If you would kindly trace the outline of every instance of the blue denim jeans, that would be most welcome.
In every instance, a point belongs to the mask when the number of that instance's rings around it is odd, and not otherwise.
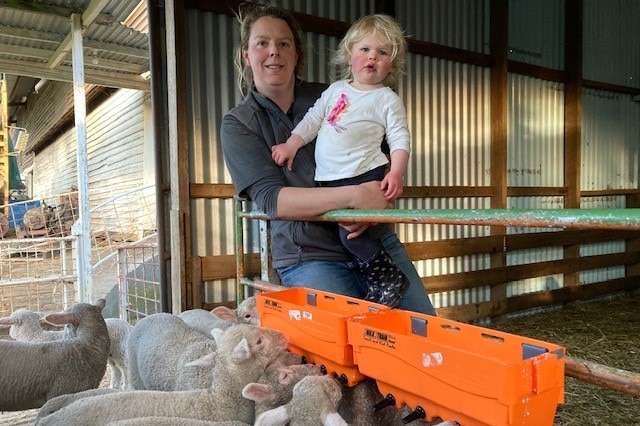
[[[366,295],[367,289],[366,281],[355,260],[350,262],[306,261],[277,270],[283,286],[290,287],[301,286],[357,298],[362,298]],[[400,309],[435,315],[435,311],[421,280],[411,260],[394,232],[388,226],[380,238],[385,249],[398,267],[409,278],[410,284],[398,307]]]

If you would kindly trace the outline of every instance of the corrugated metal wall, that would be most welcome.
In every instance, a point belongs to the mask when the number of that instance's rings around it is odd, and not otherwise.
[[[584,46],[583,75],[585,79],[620,85],[629,87],[640,88],[640,33],[638,29],[640,25],[640,3],[636,0],[620,0],[614,1],[584,0]]]
[[[406,77],[401,81],[399,92],[407,108],[412,139],[412,154],[406,180],[407,185],[490,186],[490,96],[489,69],[409,54]],[[228,82],[235,81],[232,59],[238,28],[234,18],[189,10],[187,14],[189,69],[190,107],[191,182],[230,183],[218,141],[218,130],[221,117],[240,100],[237,89]],[[564,84],[511,74],[508,81],[508,186],[564,187]],[[583,114],[582,189],[638,188],[638,103],[633,103],[629,96],[607,94],[599,97],[585,89]],[[489,53],[489,1],[461,0],[397,0],[396,18],[413,38],[482,53]],[[564,68],[564,1],[549,0],[533,1],[509,1],[509,59],[558,70]],[[233,254],[233,223],[231,203],[197,199],[192,204],[193,250],[193,255]],[[633,84],[610,78],[611,82],[636,87],[640,72],[636,55],[617,49],[608,51],[607,61],[591,59],[603,42],[588,32],[597,25],[601,9],[607,9],[608,3],[587,0],[585,4],[585,77],[608,76],[597,67],[613,69],[619,58],[625,57],[624,75],[635,78]],[[293,10],[348,22],[375,10],[377,2],[335,1],[318,2],[280,1],[276,3]],[[405,242],[474,237],[488,235],[489,227],[419,225],[397,225],[399,236]],[[327,82],[331,80],[330,53],[339,41],[335,38],[307,33],[308,57],[306,79]],[[429,276],[489,268],[489,256],[479,255],[415,262],[421,276]],[[489,198],[438,198],[426,200],[403,200],[398,203],[399,208],[489,208]],[[488,300],[489,288],[433,295],[434,305],[441,307]],[[561,275],[513,282],[506,291],[511,295],[563,286]],[[563,208],[563,197],[509,197],[508,208]],[[508,254],[508,265],[562,258],[562,250],[551,248]],[[619,33],[608,34],[607,48],[621,42],[625,35],[636,41],[625,40],[622,45],[640,52],[633,18],[621,18]],[[207,286],[207,300],[222,301],[232,299],[233,281]],[[620,273],[608,270],[581,274],[581,282],[597,281]],[[638,1],[622,0],[614,8],[620,16],[628,9],[636,17]],[[619,242],[582,249],[593,254],[622,250]],[[583,201],[583,206],[617,207],[620,199]],[[534,232],[539,230],[515,228],[510,233]],[[603,158],[602,149],[609,154]]]

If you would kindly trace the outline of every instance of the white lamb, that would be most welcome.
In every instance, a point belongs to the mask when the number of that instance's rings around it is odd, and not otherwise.
[[[60,395],[50,399],[39,409],[35,420],[35,424],[38,424],[41,419],[58,410],[80,399],[91,396],[102,395],[115,392],[119,392],[122,390],[113,388],[99,387],[100,388],[91,389],[78,392]]]
[[[41,419],[39,425],[99,425],[121,420],[143,417],[175,417],[214,421],[239,421],[252,424],[254,415],[253,402],[242,398],[241,391],[246,384],[256,381],[261,373],[285,350],[287,343],[286,338],[280,332],[250,325],[240,324],[223,331],[219,329],[215,335],[218,348],[216,355],[213,384],[210,389],[200,390],[167,392],[157,391],[123,391],[83,398]]]
[[[254,426],[344,426],[348,426],[344,419],[336,412],[342,395],[340,385],[334,377],[328,375],[320,376],[304,376],[294,387],[292,400],[288,403],[267,411],[257,417]]]
[[[292,365],[284,367],[270,368],[263,372],[257,382],[250,383],[243,388],[242,395],[246,398],[255,401],[255,415],[256,417],[268,410],[278,407],[287,403],[292,399],[294,386],[304,377],[310,375],[322,375],[322,370],[320,366],[313,364],[302,364],[298,365]]]
[[[122,420],[109,423],[106,426],[252,426],[246,423],[238,421],[220,421],[222,422],[172,417],[144,417],[142,418],[138,418]]]
[[[0,411],[16,411],[41,407],[47,400],[59,395],[76,392],[98,387],[105,373],[110,343],[106,325],[101,313],[106,301],[101,298],[95,305],[84,303],[75,304],[63,313],[56,313],[45,316],[46,321],[55,325],[70,325],[74,335],[64,339],[47,342],[28,342],[8,340],[0,340],[0,406]]]
[[[35,312],[22,308],[12,313],[10,317],[0,318],[0,325],[10,325],[10,336],[15,340],[37,342],[43,342],[57,340],[70,336],[73,332],[71,327],[67,326],[62,330],[45,330],[41,325],[40,321],[43,316],[41,312]],[[132,327],[124,320],[113,318],[105,319],[110,341],[110,351],[107,365],[111,372],[110,388],[123,389],[128,387],[127,362],[127,343]]]
[[[239,322],[235,319],[235,315],[229,319],[223,319],[211,313],[213,312],[203,309],[192,309],[181,312],[177,316],[194,330],[199,332],[210,339],[211,335],[211,331],[215,328],[226,329]]]
[[[108,360],[108,366],[111,372],[110,387],[116,389],[129,389],[128,376],[128,341],[133,327],[125,320],[117,318],[106,318],[105,321],[107,327],[110,340],[110,350]]]
[[[251,296],[241,302],[238,306],[235,311],[236,316],[240,322],[254,325],[259,326],[260,324],[260,319],[258,311],[256,305],[256,298],[253,296]],[[219,308],[214,308],[211,312],[219,316],[221,315],[220,312],[215,312]]]
[[[9,334],[12,339],[22,341],[43,342],[61,339],[65,335],[65,331],[60,329],[56,330],[45,330],[40,323],[44,315],[42,312],[35,312],[25,308],[20,308],[12,313],[9,317],[0,318],[0,325],[5,326],[10,326],[9,330]]]
[[[259,325],[259,314],[256,307],[256,301],[255,297],[249,297],[240,303],[236,309],[231,309],[225,306],[219,306],[210,311],[202,309],[192,309],[181,312],[178,316],[190,326],[194,329],[209,337],[212,329],[217,328],[225,329],[237,323],[245,323],[253,325]]]
[[[178,316],[167,313],[157,313],[148,316],[139,321],[132,329],[128,344],[128,365],[129,381],[131,388],[139,390],[154,390],[167,391],[197,389],[205,389],[211,385],[211,368],[203,367],[191,367],[185,368],[185,365],[215,351],[216,343],[210,333],[208,338],[191,328]]]

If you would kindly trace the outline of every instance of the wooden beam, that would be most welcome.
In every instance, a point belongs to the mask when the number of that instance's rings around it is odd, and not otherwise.
[[[129,74],[138,76],[149,70],[148,63],[143,66],[135,63],[111,60],[102,58],[98,59],[98,63],[92,62],[97,59],[94,56],[85,54],[84,56],[85,66],[85,73],[90,70],[95,66],[105,70],[109,70],[123,74]],[[0,44],[0,51],[6,54],[12,54],[24,58],[35,59],[37,63],[45,61],[51,56],[51,51],[46,49],[32,48],[12,45]],[[71,62],[68,58],[61,62],[66,66],[72,66]],[[30,63],[26,59],[24,63]]]
[[[581,163],[582,87],[583,0],[566,0],[565,5],[565,68],[567,79],[565,84],[564,117],[564,182],[568,191],[565,197],[564,208],[579,208],[581,203]],[[580,258],[580,246],[565,246],[564,253],[564,258]],[[565,285],[579,285],[580,278],[578,273],[567,273],[564,277]]]
[[[60,65],[55,69],[51,69],[44,65],[33,62],[18,63],[14,61],[0,59],[0,68],[4,73],[29,77],[46,79],[56,81],[73,82],[73,71],[71,67],[64,65]],[[115,88],[122,88],[146,91],[150,90],[150,82],[139,75],[93,70],[88,67],[85,71],[85,79],[86,83]]]
[[[81,21],[83,32],[92,24],[95,19],[109,2],[111,0],[92,0],[85,10],[82,14]],[[72,35],[70,32],[60,44],[56,50],[49,59],[46,64],[49,68],[53,68],[57,67],[66,55],[70,52],[72,43]]]

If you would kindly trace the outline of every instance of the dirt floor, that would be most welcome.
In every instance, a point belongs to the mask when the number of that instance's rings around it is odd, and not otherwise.
[[[640,291],[605,300],[575,303],[553,311],[494,322],[486,327],[550,342],[566,347],[568,356],[634,372],[640,374]],[[565,382],[565,403],[559,406],[554,420],[554,426],[640,426],[640,397],[596,386],[568,377]],[[0,413],[0,425],[32,425],[38,410],[28,410],[20,412]],[[108,370],[100,386],[108,386],[109,374]]]

